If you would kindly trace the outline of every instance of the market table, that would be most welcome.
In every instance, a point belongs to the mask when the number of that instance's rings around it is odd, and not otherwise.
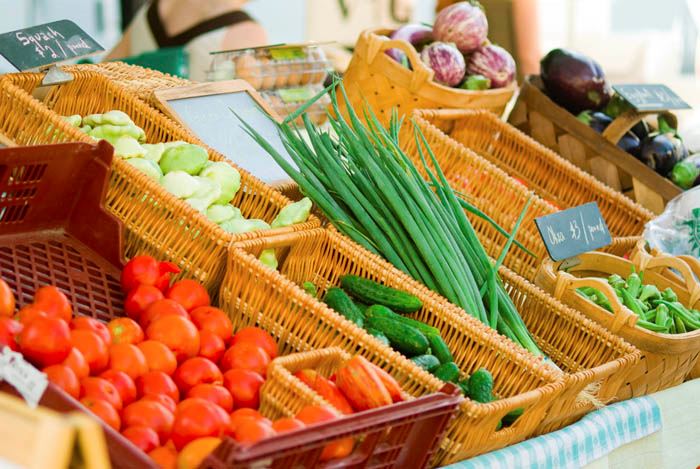
[[[700,467],[700,427],[697,423],[700,418],[700,403],[697,398],[700,393],[700,378],[676,387],[647,396],[610,405],[588,415],[578,422],[561,430],[465,461],[448,466],[452,469],[547,468],[564,468],[583,467],[587,469],[622,468],[667,468],[680,469]]]

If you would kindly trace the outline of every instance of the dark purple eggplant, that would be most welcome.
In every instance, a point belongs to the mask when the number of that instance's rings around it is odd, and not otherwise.
[[[588,110],[578,113],[577,118],[585,124],[593,129],[598,133],[602,133],[612,121],[612,118],[601,112],[595,112]]]
[[[612,90],[599,64],[585,55],[565,49],[553,49],[540,62],[541,70],[540,74],[545,87],[546,92],[550,98],[574,114],[577,114],[586,109],[598,110],[606,106],[612,95]]]
[[[628,130],[623,137],[618,141],[617,146],[626,152],[638,158],[639,158],[641,150],[641,141],[635,134]]]
[[[665,177],[669,175],[675,165],[687,158],[688,152],[683,142],[671,133],[650,134],[643,142],[640,154],[640,160],[660,174]]]
[[[629,130],[633,133],[642,141],[649,135],[650,131],[648,124],[643,120],[642,120],[636,124]]]

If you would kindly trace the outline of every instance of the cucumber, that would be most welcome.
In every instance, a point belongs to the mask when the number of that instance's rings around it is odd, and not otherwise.
[[[341,277],[341,286],[354,297],[363,302],[370,304],[378,304],[386,306],[398,312],[405,313],[410,313],[419,310],[422,306],[422,302],[414,295],[389,287],[380,284],[368,279],[353,275],[346,275]]]
[[[481,368],[472,374],[469,380],[469,390],[470,392],[469,397],[475,401],[481,403],[490,403],[493,399],[493,378],[491,374],[488,370]]]
[[[388,346],[390,345],[389,339],[387,338],[385,334],[378,330],[371,328],[367,328],[366,331],[371,335],[378,339],[381,342]]]
[[[367,317],[365,322],[368,328],[372,328],[381,332],[387,337],[393,348],[409,357],[425,354],[429,346],[427,338],[417,329],[392,319],[380,317]]]
[[[428,354],[421,355],[410,358],[415,364],[428,371],[431,372],[436,369],[440,366],[440,362],[438,358],[432,355]]]
[[[468,386],[469,381],[467,377],[466,379],[462,380],[457,383],[462,392],[464,396],[469,396],[469,384]]]
[[[454,361],[453,357],[448,347],[445,343],[442,338],[439,334],[426,334],[426,338],[428,339],[432,353],[439,359],[441,364],[449,363]]]
[[[504,426],[509,426],[513,424],[517,418],[521,416],[524,412],[524,408],[517,408],[505,415],[502,420]]]
[[[324,298],[324,302],[331,308],[346,318],[360,327],[363,327],[364,322],[364,318],[362,313],[353,302],[351,298],[341,289],[336,287],[332,287],[328,289]]]
[[[445,382],[454,382],[458,380],[460,371],[457,365],[453,362],[448,362],[441,365],[432,372],[434,376],[441,380]]]
[[[439,330],[422,322],[397,314],[385,306],[381,305],[373,305],[366,309],[364,313],[367,318],[372,317],[381,317],[391,319],[417,329],[425,335],[430,334],[440,334]]]

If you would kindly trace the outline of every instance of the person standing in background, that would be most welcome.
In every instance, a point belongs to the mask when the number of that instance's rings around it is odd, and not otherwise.
[[[267,32],[243,10],[247,0],[153,0],[138,11],[119,42],[106,56],[104,60],[113,60],[136,55],[166,47],[183,47],[189,56],[190,79],[196,81],[204,81],[206,72],[209,68],[211,60],[209,53],[215,51],[255,47],[267,44]]]

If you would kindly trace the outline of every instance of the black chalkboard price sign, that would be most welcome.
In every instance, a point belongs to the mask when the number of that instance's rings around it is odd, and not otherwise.
[[[0,34],[0,55],[4,56],[11,64],[21,71],[37,68],[64,61],[93,54],[104,50],[95,40],[73,22],[68,20],[58,21]]]
[[[558,261],[574,257],[585,252],[591,251],[609,245],[612,241],[608,228],[600,212],[596,202],[592,202],[535,219],[536,225],[550,256],[553,260]]]
[[[635,108],[638,112],[649,111],[662,111],[676,109],[690,109],[689,105],[669,88],[665,85],[661,84],[621,84],[619,85],[614,85],[613,89]]]

